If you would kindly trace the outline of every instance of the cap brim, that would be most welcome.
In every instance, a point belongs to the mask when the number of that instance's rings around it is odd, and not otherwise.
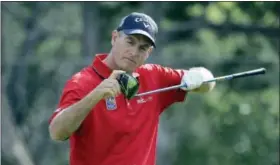
[[[139,34],[146,36],[152,43],[153,46],[156,47],[154,38],[148,33],[146,31],[138,29],[134,30],[136,29],[125,29],[127,30],[122,30],[126,35]]]

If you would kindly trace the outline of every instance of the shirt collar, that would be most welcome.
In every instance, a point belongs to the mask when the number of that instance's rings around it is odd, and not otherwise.
[[[111,69],[102,61],[109,55],[107,54],[96,54],[96,55],[92,63],[93,69],[95,69],[98,73],[99,74],[104,78],[108,78],[111,74],[112,73],[112,69]],[[138,78],[139,76],[140,75],[136,72],[134,72],[132,73],[133,77],[134,77]]]

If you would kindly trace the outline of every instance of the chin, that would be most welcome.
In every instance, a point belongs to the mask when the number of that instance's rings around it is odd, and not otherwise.
[[[136,69],[130,68],[124,68],[123,70],[127,72],[132,72]]]
[[[126,65],[125,64],[121,67],[120,68],[124,71],[129,72],[133,72],[136,68],[136,66],[132,66]]]

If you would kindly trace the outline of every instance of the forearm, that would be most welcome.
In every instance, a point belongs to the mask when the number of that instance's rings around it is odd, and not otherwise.
[[[67,139],[72,133],[78,129],[83,121],[89,113],[94,106],[100,101],[102,97],[100,93],[98,91],[94,90],[93,91],[88,94],[88,95],[78,102],[70,106],[63,110],[58,114],[56,115],[50,124],[49,129],[50,135],[53,140],[56,140],[61,141]]]

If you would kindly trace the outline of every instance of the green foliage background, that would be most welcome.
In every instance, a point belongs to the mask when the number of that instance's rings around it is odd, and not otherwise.
[[[203,66],[210,69],[217,76],[263,67],[267,69],[266,75],[223,82],[218,82],[214,91],[206,94],[189,94],[187,99],[184,103],[174,104],[161,116],[157,153],[157,165],[276,165],[279,161],[279,25],[279,3],[275,2],[83,2],[1,2],[1,15],[2,21],[1,32],[2,109],[2,137],[1,156],[3,165],[23,164],[28,165],[64,165],[68,164],[68,142],[62,143],[56,143],[51,141],[48,134],[48,119],[56,107],[60,94],[65,82],[71,75],[90,63],[95,53],[110,52],[110,38],[111,32],[119,23],[122,17],[133,11],[144,12],[152,16],[160,26],[157,44],[157,48],[149,59],[148,63],[156,63],[175,68],[188,68],[196,66]]]

